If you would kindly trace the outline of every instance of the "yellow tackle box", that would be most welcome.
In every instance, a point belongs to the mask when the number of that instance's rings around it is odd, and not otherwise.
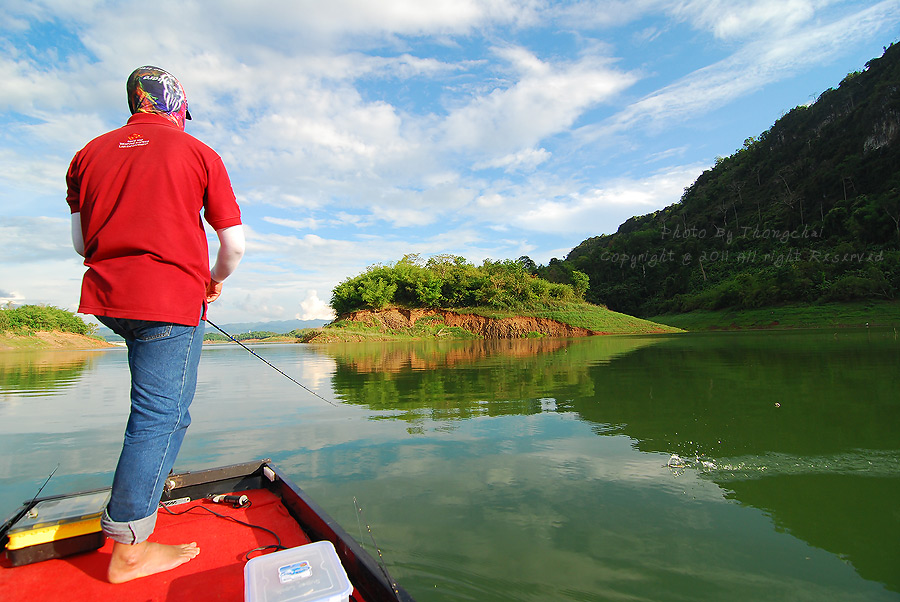
[[[102,547],[105,541],[100,524],[101,517],[109,498],[109,490],[104,490],[39,501],[14,523],[7,532],[6,555],[14,567],[53,558],[57,558]]]

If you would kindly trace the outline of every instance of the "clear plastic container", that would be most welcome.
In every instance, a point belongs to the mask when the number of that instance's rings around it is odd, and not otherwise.
[[[348,602],[353,588],[331,542],[321,541],[253,558],[244,567],[245,602]]]
[[[46,543],[89,533],[100,531],[100,519],[109,497],[109,490],[90,492],[38,502],[31,510],[17,521],[8,531],[9,540],[8,549],[16,549]]]

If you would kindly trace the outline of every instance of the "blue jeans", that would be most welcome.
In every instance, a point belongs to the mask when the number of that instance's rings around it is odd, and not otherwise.
[[[135,545],[146,540],[155,528],[157,509],[167,477],[173,466],[190,420],[188,409],[195,392],[205,324],[202,320],[197,327],[157,322],[97,316],[100,321],[126,340],[128,351],[128,361],[131,374],[131,410],[125,433],[122,451],[115,472],[110,500],[101,521],[104,532],[116,542]]]

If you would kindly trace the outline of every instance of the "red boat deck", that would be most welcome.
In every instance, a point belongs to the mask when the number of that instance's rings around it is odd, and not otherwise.
[[[32,601],[108,601],[121,600],[145,602],[194,600],[240,602],[244,600],[244,581],[243,572],[247,553],[257,548],[277,544],[276,540],[270,533],[221,518],[200,509],[181,514],[187,509],[202,506],[226,516],[276,532],[284,547],[293,547],[311,542],[274,494],[264,490],[244,492],[252,502],[249,508],[235,509],[228,505],[201,500],[169,508],[179,516],[168,515],[165,510],[159,510],[157,526],[151,540],[171,544],[197,542],[201,550],[198,557],[173,570],[122,584],[113,585],[106,582],[106,572],[112,548],[111,539],[97,551],[12,568],[4,556],[0,562],[0,597],[7,602]],[[355,589],[351,599],[364,602]]]

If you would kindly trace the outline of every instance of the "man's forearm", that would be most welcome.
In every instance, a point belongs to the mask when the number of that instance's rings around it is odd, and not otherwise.
[[[216,261],[211,271],[211,278],[217,282],[221,282],[234,272],[243,256],[245,249],[245,238],[242,225],[238,225],[216,231],[219,241],[219,246]]]

